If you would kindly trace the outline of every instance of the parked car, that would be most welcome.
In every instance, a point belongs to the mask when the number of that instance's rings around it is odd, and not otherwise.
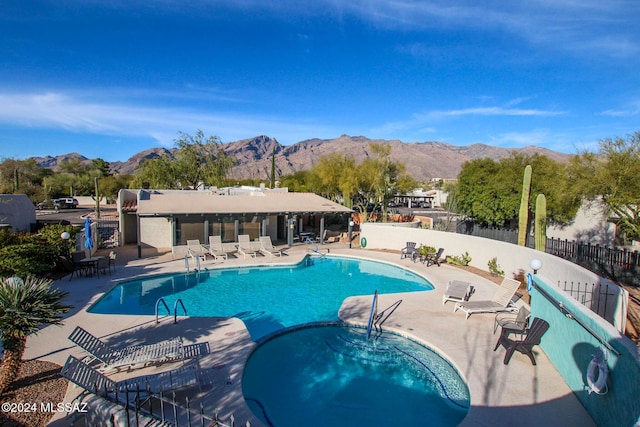
[[[53,204],[54,208],[59,209],[73,209],[77,208],[78,204],[78,203],[77,199],[73,198],[58,198],[60,199],[55,199],[53,200]]]

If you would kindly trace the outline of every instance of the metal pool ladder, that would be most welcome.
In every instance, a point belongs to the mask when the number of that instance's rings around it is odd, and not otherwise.
[[[159,322],[159,307],[161,303],[167,311],[168,315],[172,314],[167,304],[163,297],[161,297],[156,301],[155,308],[156,324],[160,323]],[[185,316],[187,316],[187,311],[181,299],[177,299],[174,304],[174,308],[173,312],[174,316],[174,324],[177,323],[177,313],[178,305],[181,306]]]
[[[320,249],[316,243],[312,241],[309,237],[306,237],[305,243],[308,245],[312,245],[313,249],[312,247],[311,251],[317,254],[321,257],[325,257],[326,254],[322,254],[320,251]],[[326,249],[327,253],[329,253],[329,249],[327,247]]]
[[[379,291],[375,290],[368,322],[367,327],[367,339],[369,339],[371,334],[371,330],[374,322],[374,319],[378,316],[376,315],[377,311],[377,306],[378,292]]]

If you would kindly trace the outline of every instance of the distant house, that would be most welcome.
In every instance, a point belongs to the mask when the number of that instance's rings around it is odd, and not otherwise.
[[[25,194],[4,194],[0,196],[0,226],[11,231],[30,231],[36,222],[35,206]]]
[[[121,243],[126,244],[136,243],[140,247],[168,248],[186,244],[187,240],[197,239],[204,243],[208,241],[208,236],[221,236],[223,242],[235,242],[239,234],[247,234],[253,240],[261,236],[269,236],[275,241],[285,241],[290,243],[304,231],[322,236],[328,222],[347,221],[353,210],[312,193],[289,193],[286,188],[270,189],[262,187],[231,187],[205,190],[120,190],[118,200],[120,219]]]
[[[600,201],[591,203],[584,203],[580,208],[571,224],[563,226],[558,226],[552,225],[547,228],[547,237],[552,237],[557,239],[582,242],[612,247],[615,246],[616,233],[617,229],[614,218],[610,218],[604,205]]]

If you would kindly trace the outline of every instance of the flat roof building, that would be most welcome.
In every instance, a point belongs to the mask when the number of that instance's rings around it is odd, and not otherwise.
[[[120,190],[118,200],[120,219],[121,242],[125,244],[136,243],[141,247],[167,248],[186,244],[187,240],[197,239],[204,243],[211,236],[220,235],[223,242],[235,242],[239,234],[249,234],[252,240],[262,236],[269,236],[274,240],[292,242],[293,238],[304,232],[317,233],[322,236],[327,223],[347,222],[353,210],[313,193],[293,193],[283,189],[268,189],[261,187],[230,187],[205,190]]]

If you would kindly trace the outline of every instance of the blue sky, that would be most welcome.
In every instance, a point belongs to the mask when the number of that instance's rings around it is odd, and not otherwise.
[[[437,141],[457,145],[480,143],[504,147],[541,146],[568,153],[597,148],[598,139],[627,135],[640,129],[640,3],[636,0],[530,0],[526,2],[461,0],[412,1],[408,0],[266,0],[146,0],[22,0],[0,0],[0,158],[23,158],[76,152],[110,161],[125,160],[139,151],[158,146],[172,147],[179,131],[194,135],[198,128],[227,142],[265,134],[286,145],[310,138],[334,138],[344,134],[414,142]]]

